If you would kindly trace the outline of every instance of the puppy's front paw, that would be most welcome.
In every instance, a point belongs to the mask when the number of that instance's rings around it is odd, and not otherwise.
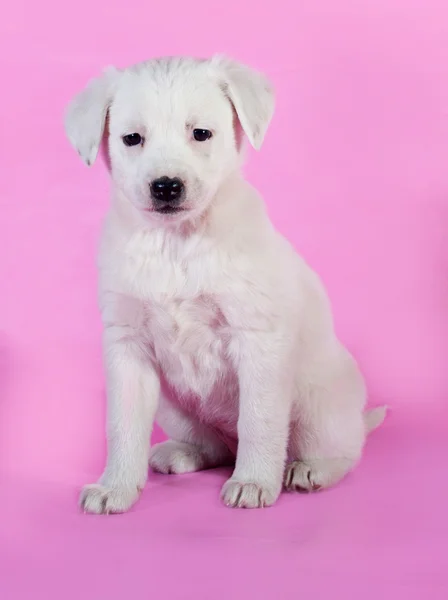
[[[119,513],[126,512],[138,499],[140,490],[136,487],[132,489],[124,487],[107,487],[100,484],[91,484],[84,487],[81,493],[80,500],[80,505],[83,511],[87,513],[102,514]]]
[[[275,503],[279,495],[280,491],[276,486],[246,482],[241,482],[230,478],[224,485],[222,489],[221,496],[223,503],[230,507],[247,508],[261,508],[269,506]]]

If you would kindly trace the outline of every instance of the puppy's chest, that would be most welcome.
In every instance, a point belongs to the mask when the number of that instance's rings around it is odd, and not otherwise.
[[[158,256],[153,254],[143,261],[133,263],[133,269],[129,273],[131,278],[128,282],[133,288],[133,294],[144,304],[145,322],[145,335],[150,351],[168,383],[182,395],[187,393],[204,398],[210,395],[218,379],[222,378],[227,371],[226,348],[229,330],[220,302],[220,282],[212,256],[204,254],[199,257],[179,260],[162,255]]]
[[[217,380],[226,374],[227,368],[225,357],[228,334],[228,327],[215,297],[206,293],[201,293],[189,298],[160,296],[147,302],[147,317],[146,334],[150,349],[166,380],[181,394],[188,392],[204,398],[210,395]]]
[[[213,253],[213,249],[203,248],[200,242],[192,241],[190,247],[169,239],[158,239],[153,236],[145,240],[145,244],[130,245],[118,256],[119,268],[114,270],[113,261],[108,258],[108,268],[104,273],[104,288],[108,288],[108,281],[118,293],[116,297],[119,305],[124,300],[126,314],[132,313],[133,330],[144,339],[145,345],[169,385],[177,391],[179,396],[189,395],[205,399],[215,390],[217,382],[226,380],[230,364],[226,357],[230,329],[224,315],[222,300],[224,283],[222,271],[219,267],[219,258]]]

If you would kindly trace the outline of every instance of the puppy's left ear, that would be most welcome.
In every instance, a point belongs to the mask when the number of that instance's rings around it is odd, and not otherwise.
[[[274,90],[268,79],[262,74],[242,64],[218,56],[213,58],[212,62],[217,66],[222,79],[222,86],[225,93],[233,104],[242,127],[252,146],[258,151],[261,147],[268,127],[273,115],[275,103]]]
[[[109,107],[112,101],[119,72],[116,68],[110,67],[99,77],[91,81],[84,90],[77,94],[68,107],[65,117],[65,128],[67,136],[85,163],[90,166],[96,159],[104,131],[106,119]]]

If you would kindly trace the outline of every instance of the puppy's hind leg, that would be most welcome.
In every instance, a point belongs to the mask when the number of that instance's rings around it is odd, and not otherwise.
[[[285,470],[284,486],[287,490],[306,491],[314,491],[334,485],[353,469],[360,459],[369,426],[363,413],[364,397],[364,389],[361,378],[356,376],[352,379],[353,385],[340,377],[336,377],[332,385],[319,385],[309,390],[309,396],[299,403],[295,416],[292,420],[288,452],[290,461]],[[376,420],[377,415],[373,415],[372,420]],[[341,379],[345,384],[340,385]]]
[[[150,452],[149,464],[152,470],[160,473],[171,474],[177,474],[193,472],[233,464],[234,456],[224,442],[210,429],[195,420],[190,416],[186,414],[178,407],[163,398],[157,417],[157,422],[167,435],[172,439],[155,445]]]

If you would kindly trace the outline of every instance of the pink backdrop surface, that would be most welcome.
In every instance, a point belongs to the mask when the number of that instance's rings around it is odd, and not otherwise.
[[[169,2],[84,0],[74,2],[18,0],[3,6],[0,24],[0,171],[1,235],[0,366],[0,598],[61,600],[144,597],[224,599],[281,598],[444,599],[448,598],[448,408],[448,5],[446,0],[281,0],[265,3],[245,0]],[[387,402],[392,408],[385,425],[371,436],[362,465],[335,489],[311,496],[283,495],[275,508],[262,511],[232,511],[220,505],[219,490],[228,473],[221,470],[178,477],[151,476],[140,503],[127,515],[109,517],[81,516],[76,505],[79,486],[97,478],[104,461],[104,386],[100,352],[100,325],[96,303],[95,255],[101,220],[108,205],[108,177],[102,163],[87,171],[66,141],[62,126],[62,112],[70,97],[106,64],[121,66],[156,55],[175,54],[207,55],[222,51],[269,73],[278,90],[277,112],[263,150],[250,155],[246,174],[263,192],[274,222],[321,274],[331,295],[339,334],[356,355],[367,377],[372,404]]]

